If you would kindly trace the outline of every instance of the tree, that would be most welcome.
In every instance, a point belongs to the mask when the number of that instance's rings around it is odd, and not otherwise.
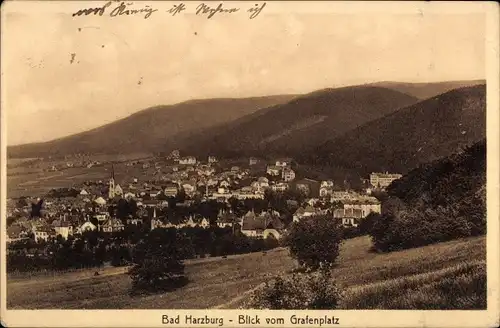
[[[129,209],[129,205],[127,201],[125,199],[121,198],[118,201],[116,211],[116,216],[118,219],[122,219],[127,218],[130,212]]]
[[[178,242],[180,237],[175,229],[155,229],[149,234],[147,239],[136,246],[133,257],[134,265],[129,272],[132,280],[132,289],[134,292],[145,291],[162,291],[170,289],[183,284],[187,282],[184,272],[184,265],[181,260],[181,251],[178,246]]]
[[[28,206],[28,202],[26,201],[26,197],[23,196],[19,198],[16,204],[16,207],[21,208]]]
[[[299,265],[309,270],[317,270],[321,268],[327,268],[332,267],[339,254],[339,251],[342,240],[342,228],[339,221],[326,216],[316,216],[318,217],[307,218],[292,224],[290,232],[284,237],[284,245],[289,248],[291,255],[298,260]]]

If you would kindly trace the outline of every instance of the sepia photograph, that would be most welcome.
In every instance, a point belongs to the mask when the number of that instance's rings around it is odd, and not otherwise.
[[[494,326],[499,323],[498,146],[499,136],[498,5],[494,3],[247,1],[5,1],[1,7],[1,147],[2,325],[9,326],[135,325],[184,327],[385,326]],[[134,316],[133,311],[105,312],[92,310],[133,310],[161,310]],[[364,310],[393,310],[394,322],[381,312]]]

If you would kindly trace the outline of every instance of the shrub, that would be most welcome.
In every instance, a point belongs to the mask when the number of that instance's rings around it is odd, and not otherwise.
[[[342,241],[342,227],[338,221],[324,216],[307,218],[293,224],[289,233],[284,237],[284,246],[289,248],[291,255],[296,258],[300,266],[305,267],[310,270],[315,270],[322,268],[331,267],[335,262],[339,254],[340,245]]]
[[[278,277],[273,281],[265,284],[263,288],[258,290],[252,294],[250,301],[250,308],[267,309],[335,309],[339,303],[342,296],[342,292],[337,286],[331,275],[330,271],[322,270],[310,273],[295,273],[284,278]]]

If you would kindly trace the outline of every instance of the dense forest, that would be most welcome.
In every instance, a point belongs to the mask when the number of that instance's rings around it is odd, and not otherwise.
[[[381,217],[374,221],[371,231],[375,248],[381,251],[388,251],[416,247],[443,241],[482,234],[486,233],[486,141],[483,140],[452,156],[423,165],[411,171],[399,180],[393,182],[388,189],[388,199],[384,204]]]

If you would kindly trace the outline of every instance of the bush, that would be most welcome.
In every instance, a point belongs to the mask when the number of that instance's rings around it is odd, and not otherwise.
[[[333,266],[339,254],[340,245],[342,241],[342,227],[339,221],[323,216],[307,218],[292,224],[289,234],[284,237],[284,246],[289,248],[291,255],[298,260],[300,266],[305,267],[309,270],[316,270],[323,267],[324,268]]]
[[[250,307],[260,309],[294,309],[298,310],[309,309],[335,309],[338,305],[342,296],[342,291],[337,287],[335,282],[331,277],[330,271],[322,270],[306,274],[304,273],[296,273],[284,278],[278,277],[272,282],[265,284],[263,288],[253,293],[250,302]]]

